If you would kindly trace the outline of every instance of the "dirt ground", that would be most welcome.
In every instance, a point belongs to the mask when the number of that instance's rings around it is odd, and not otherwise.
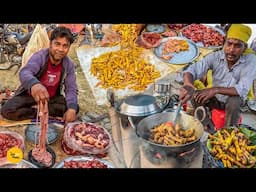
[[[77,42],[73,43],[71,47],[69,52],[69,56],[71,57],[74,62],[76,66],[76,74],[79,93],[79,98],[80,111],[78,115],[79,116],[80,116],[87,112],[92,112],[100,114],[106,112],[106,107],[96,105],[96,103],[93,95],[89,85],[81,68],[76,53],[76,49],[81,39],[83,39],[83,36],[80,36],[77,41]],[[9,70],[0,70],[0,90],[5,87],[7,87],[11,89],[11,90],[15,90],[18,86],[19,85],[19,81],[18,74],[14,74],[17,69],[17,67],[16,66]]]

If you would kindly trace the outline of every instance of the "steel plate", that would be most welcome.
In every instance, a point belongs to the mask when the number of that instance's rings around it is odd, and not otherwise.
[[[156,48],[154,50],[155,55],[165,62],[167,62],[173,64],[186,64],[190,62],[191,62],[198,57],[199,53],[199,51],[197,45],[193,42],[183,37],[167,37],[169,38],[164,38],[159,46]],[[173,56],[171,59],[167,60],[165,60],[161,57],[162,53],[163,46],[164,46],[166,41],[170,39],[185,40],[187,41],[189,46],[189,50],[185,51],[182,51],[178,53],[172,52],[171,52],[167,55],[171,55]]]
[[[64,166],[64,162],[67,161],[81,161],[94,160],[94,159],[99,161],[105,164],[105,166],[106,164],[108,168],[114,168],[114,165],[110,162],[106,160],[93,157],[81,156],[74,156],[66,158],[54,166],[53,168],[63,168]]]
[[[249,109],[255,112],[256,112],[256,100],[249,100],[248,102],[247,100],[247,104],[249,108]]]
[[[10,163],[5,164],[0,166],[0,168],[38,168],[37,166],[31,163],[30,162],[23,159],[24,160],[22,160],[18,163],[14,164]]]
[[[36,144],[38,143],[38,140],[40,131],[40,127],[38,125],[32,124],[33,125],[28,125],[28,126],[25,131],[25,135],[26,139]],[[57,130],[55,128],[53,124],[49,124],[47,135],[47,144],[51,144],[55,142],[58,138],[59,134]]]
[[[219,49],[223,47],[223,45],[219,46],[207,46],[207,47],[203,45],[204,44],[200,41],[198,42],[194,42],[197,46],[201,48],[212,49]],[[210,26],[206,25],[203,25],[205,26],[212,29],[217,32],[218,32],[223,36],[225,37],[225,34],[222,30],[215,27]],[[191,25],[189,25],[185,27],[181,30],[180,35],[180,36],[190,40],[191,39],[187,38],[184,34],[183,36],[183,31],[189,27]],[[204,24],[199,24],[202,25]],[[223,43],[224,45],[224,42]]]
[[[151,32],[160,33],[164,33],[162,32],[166,31],[166,26],[165,25],[157,24],[148,24],[146,27],[146,31]]]

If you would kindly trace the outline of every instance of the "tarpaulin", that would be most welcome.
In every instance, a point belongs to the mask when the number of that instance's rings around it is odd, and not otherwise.
[[[85,26],[84,24],[58,24],[58,26],[62,26],[66,27],[70,29],[72,33],[78,33],[82,31]]]

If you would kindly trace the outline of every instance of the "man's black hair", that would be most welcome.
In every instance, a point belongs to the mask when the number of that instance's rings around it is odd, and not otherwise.
[[[66,37],[69,41],[71,45],[74,41],[74,38],[72,33],[71,32],[69,28],[64,27],[60,26],[62,27],[56,27],[52,32],[50,37],[50,41],[51,41],[57,38],[58,37]]]

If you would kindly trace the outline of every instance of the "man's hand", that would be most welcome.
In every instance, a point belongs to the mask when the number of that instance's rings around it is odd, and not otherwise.
[[[37,103],[39,103],[39,101],[42,101],[44,104],[44,101],[49,100],[49,94],[47,90],[41,83],[36,83],[38,84],[34,84],[31,88],[31,94],[33,98],[34,98]]]
[[[65,113],[63,117],[63,119],[65,123],[66,124],[70,122],[72,122],[76,120],[76,110],[74,109],[70,109],[72,108],[68,109]]]
[[[210,99],[215,96],[217,92],[216,93],[217,89],[216,91],[215,87],[211,88],[209,88],[197,91],[195,93],[193,96],[194,100],[198,103],[204,104],[205,103]]]
[[[189,99],[191,99],[194,92],[194,87],[186,85],[184,86],[181,88],[180,87],[180,92],[179,99],[181,103],[182,104],[186,103]]]

